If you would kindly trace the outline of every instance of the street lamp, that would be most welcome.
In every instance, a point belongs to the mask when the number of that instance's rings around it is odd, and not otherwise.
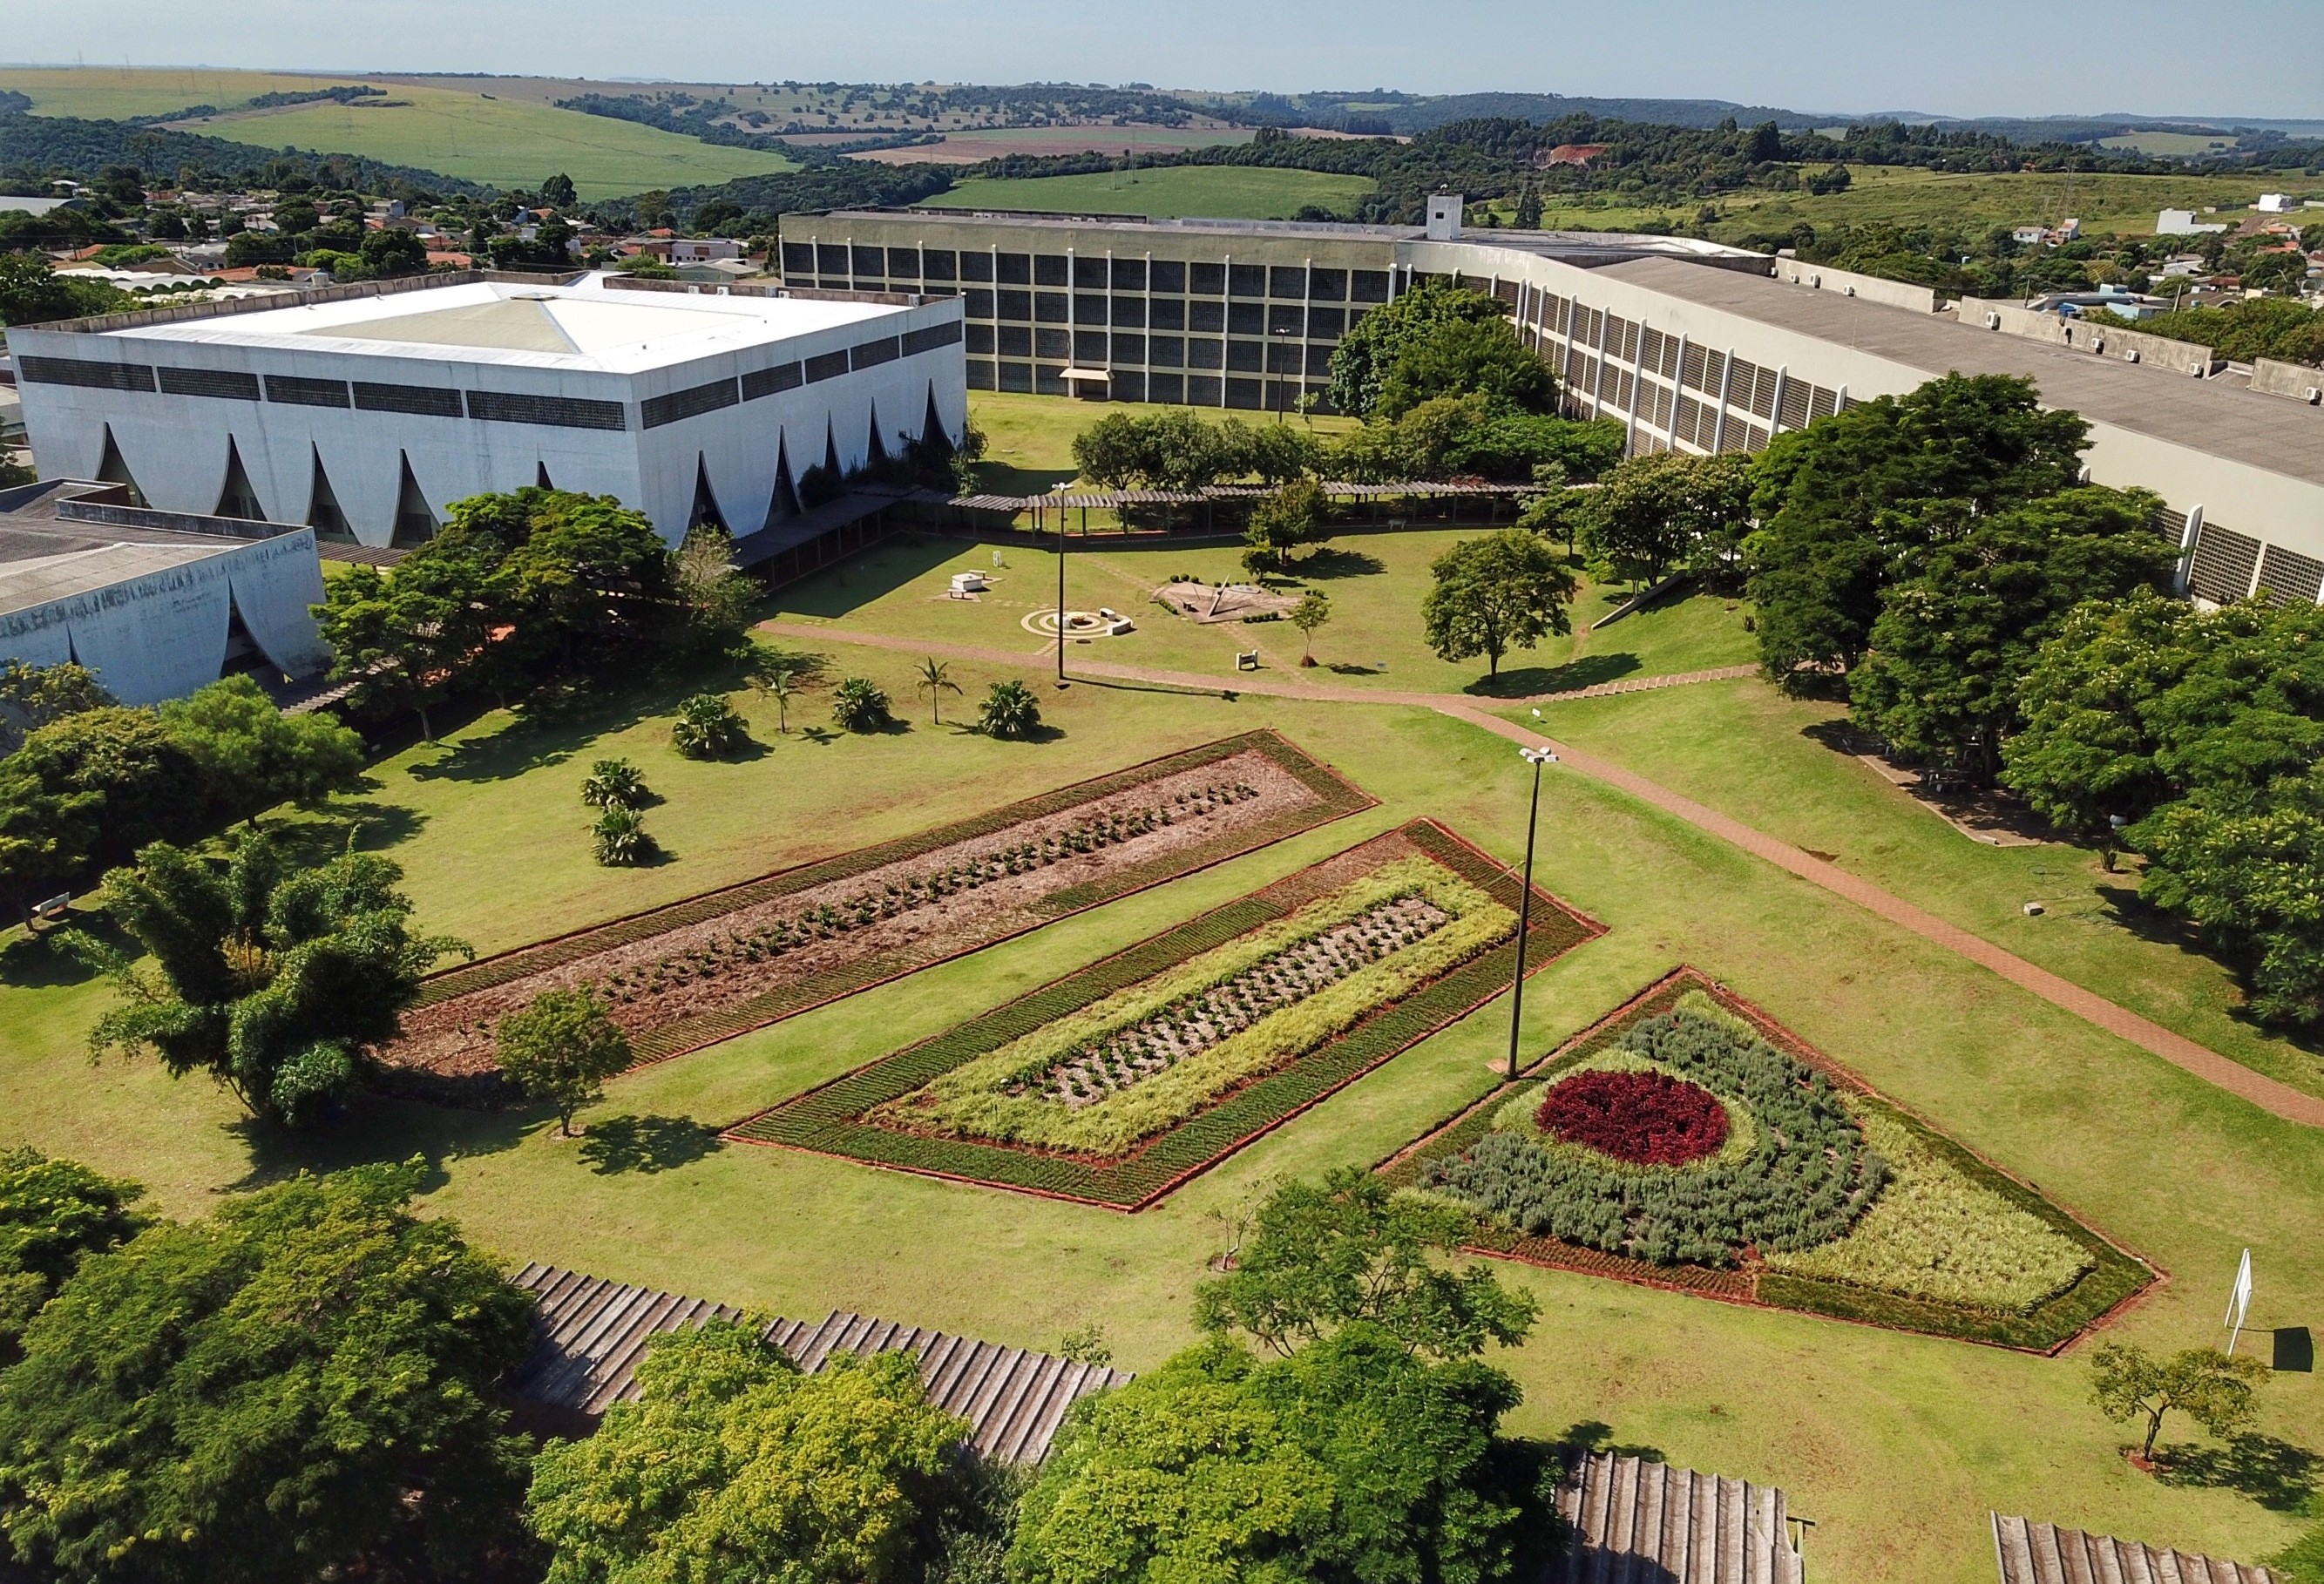
[[[1557,762],[1556,753],[1545,747],[1520,749],[1521,758],[1534,769],[1512,987],[1512,1007],[1507,1073],[1508,1082],[1517,1078],[1523,985],[1524,981],[1541,771],[1543,766]]]
[[[1061,689],[1068,686],[1065,672],[1065,648],[1069,628],[1066,608],[1066,591],[1065,562],[1067,543],[1065,527],[1065,506],[1060,498],[1056,502],[1057,537],[1057,582],[1056,612],[1057,640],[1056,668],[1056,686]],[[1061,490],[1065,486],[1059,484],[1052,489]]]

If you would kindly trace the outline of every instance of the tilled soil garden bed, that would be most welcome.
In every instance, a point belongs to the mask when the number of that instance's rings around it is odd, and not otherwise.
[[[1197,748],[891,843],[857,851],[449,971],[432,979],[383,1059],[428,1088],[492,1088],[493,1025],[544,990],[594,985],[644,1061],[678,1055],[1271,843],[1369,806],[1370,798],[1277,735],[1261,732]]]
[[[1681,968],[1379,1166],[1388,1181],[1470,1209],[1475,1251],[1666,1289],[2036,1352],[2053,1353],[2118,1310],[2156,1279],[2157,1272],[2037,1192],[1958,1144],[1695,970]],[[1691,1018],[1722,1021],[1735,1038],[1791,1065],[1800,1093],[1827,1096],[1878,1162],[1868,1206],[1826,1230],[1816,1229],[1835,1205],[1809,1198],[1793,1214],[1778,1201],[1760,1203],[1757,1220],[1776,1233],[1775,1248],[1749,1246],[1697,1257],[1645,1232],[1649,1222],[1716,1206],[1742,1157],[1770,1162],[1766,1182],[1785,1182],[1781,1156],[1800,1122],[1783,1117],[1775,1156],[1766,1154],[1764,1124],[1785,1109],[1783,1095],[1720,1094],[1750,1130],[1717,1151],[1675,1151],[1666,1164],[1572,1139],[1542,1120],[1545,1099],[1578,1079],[1667,1082],[1655,1037]],[[1609,1187],[1627,1173],[1635,1186],[1618,1211]]]
[[[733,1126],[727,1137],[838,1156],[872,1165],[1136,1211],[1498,994],[1512,974],[1519,884],[1506,867],[1425,819],[1368,842]],[[1603,932],[1602,927],[1536,889],[1526,951],[1531,971]]]

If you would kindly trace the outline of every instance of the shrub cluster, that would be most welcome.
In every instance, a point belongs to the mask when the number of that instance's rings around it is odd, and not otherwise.
[[[1806,1249],[1843,1236],[1878,1193],[1889,1173],[1822,1077],[1729,1021],[1683,1008],[1641,1022],[1624,1035],[1620,1048],[1656,1063],[1715,1094],[1732,1096],[1754,1115],[1761,1136],[1749,1156],[1683,1169],[1646,1172],[1591,1160],[1584,1152],[1550,1148],[1511,1132],[1490,1133],[1458,1156],[1428,1163],[1420,1182],[1528,1235],[1547,1236],[1656,1264],[1729,1265],[1746,1247],[1766,1251]]]
[[[1727,1110],[1708,1090],[1656,1073],[1591,1070],[1579,1073],[1551,1086],[1536,1116],[1536,1124],[1544,1131],[1565,1142],[1582,1145],[1633,1165],[1674,1165],[1688,1164],[1718,1153],[1729,1135]]]

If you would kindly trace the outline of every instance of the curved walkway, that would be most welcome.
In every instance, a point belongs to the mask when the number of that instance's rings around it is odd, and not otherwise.
[[[2196,1042],[2084,989],[1840,868],[1623,768],[1489,713],[1482,703],[1457,695],[1331,686],[1262,673],[1243,673],[1225,678],[1075,658],[1070,668],[1084,677],[1176,686],[1204,693],[1245,693],[1337,703],[1398,705],[1429,708],[1530,747],[1546,741],[1570,769],[1609,785],[1775,865],[2007,980],[2024,990],[2282,1119],[2324,1128],[2324,1100],[2251,1070]],[[1054,645],[1029,653],[907,639],[800,623],[768,622],[759,631],[800,640],[838,642],[973,661],[1019,665],[1054,656]],[[1740,667],[1603,684],[1567,693],[1491,701],[1517,705],[1751,676],[1756,668]]]

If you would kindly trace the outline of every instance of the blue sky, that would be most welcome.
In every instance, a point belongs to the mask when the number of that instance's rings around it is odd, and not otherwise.
[[[1813,110],[1920,109],[1959,115],[2131,112],[2324,118],[2324,5],[2316,0],[2245,0],[2223,14],[2175,0],[2122,0],[2105,7],[2039,0],[1961,0],[1941,6],[1819,0],[1745,5],[1726,0],[236,0],[222,5],[140,0],[78,5],[12,0],[0,53],[21,61],[509,72],[705,80],[1148,81],[1166,86],[1289,88],[1388,87],[1422,92],[1501,89],[1602,96],[1711,97]]]

